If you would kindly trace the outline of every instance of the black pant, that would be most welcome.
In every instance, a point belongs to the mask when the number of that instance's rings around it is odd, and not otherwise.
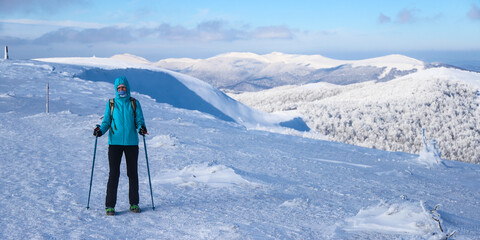
[[[109,177],[107,185],[107,189],[105,206],[108,208],[110,207],[114,208],[116,204],[117,196],[117,190],[119,181],[120,173],[120,167],[121,159],[124,152],[125,154],[127,170],[127,175],[129,179],[129,199],[130,205],[138,205],[139,201],[138,184],[138,165],[137,167],[139,150],[138,146],[109,145],[108,155],[110,172],[109,173]]]

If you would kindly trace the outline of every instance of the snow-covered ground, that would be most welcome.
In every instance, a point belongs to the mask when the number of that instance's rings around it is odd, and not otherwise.
[[[120,179],[117,209],[119,214],[114,217],[106,216],[104,209],[105,190],[108,172],[106,136],[98,139],[90,209],[86,209],[95,138],[91,135],[95,124],[99,123],[107,101],[114,93],[113,82],[91,81],[79,78],[84,68],[33,61],[8,60],[0,62],[0,161],[1,239],[438,239],[455,231],[454,239],[480,239],[480,165],[448,161],[435,165],[426,165],[419,156],[400,152],[389,152],[338,143],[247,129],[238,122],[224,121],[203,112],[178,108],[155,101],[154,97],[146,95],[148,84],[134,89],[133,95],[141,102],[150,135],[146,137],[156,210],[152,211],[145,160],[141,144],[139,163],[141,214],[128,213],[128,182],[124,169]],[[50,113],[45,113],[46,81],[50,83]],[[439,204],[438,210],[430,212]]]

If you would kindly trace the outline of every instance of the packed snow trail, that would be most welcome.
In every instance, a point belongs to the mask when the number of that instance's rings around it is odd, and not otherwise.
[[[117,217],[105,216],[104,203],[108,173],[106,137],[99,137],[90,205],[90,211],[86,209],[95,137],[91,134],[103,112],[107,100],[113,93],[113,84],[72,78],[79,69],[75,67],[66,67],[60,72],[49,65],[31,61],[2,61],[0,65],[0,162],[0,196],[2,217],[0,235],[1,239],[197,239],[419,239],[435,238],[441,236],[437,223],[425,216],[436,204],[441,204],[439,211],[445,232],[457,231],[456,239],[476,239],[480,234],[480,165],[446,161],[447,167],[438,166],[427,168],[416,160],[417,155],[381,151],[343,144],[259,131],[250,131],[235,123],[222,121],[201,112],[174,108],[166,104],[159,104],[149,97],[138,93],[132,94],[141,102],[149,132],[147,143],[156,210],[152,212],[143,146],[140,145],[139,166],[141,215],[128,212],[128,183],[123,162],[118,194]],[[50,114],[45,113],[45,84],[50,81],[51,96]],[[387,220],[375,230],[365,225],[387,216]]]

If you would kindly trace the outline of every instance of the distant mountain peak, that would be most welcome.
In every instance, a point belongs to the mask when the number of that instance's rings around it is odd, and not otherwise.
[[[242,59],[253,59],[259,61],[265,62],[269,62],[269,60],[262,55],[254,54],[256,53],[246,52],[230,52],[228,53],[220,54],[213,57],[207,59],[221,59],[225,58]]]
[[[118,54],[111,57],[113,59],[117,59],[132,62],[147,64],[148,64],[152,63],[146,59],[132,54],[126,53],[124,54]]]

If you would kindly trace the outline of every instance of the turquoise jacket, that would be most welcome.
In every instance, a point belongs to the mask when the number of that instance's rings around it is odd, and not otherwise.
[[[136,116],[134,119],[132,104],[130,98],[130,87],[126,77],[118,77],[115,81],[115,90],[116,96],[114,105],[113,114],[111,114],[110,105],[108,101],[100,129],[104,135],[109,129],[109,145],[138,145],[139,141],[138,136],[138,132],[141,126],[145,126],[143,113],[139,101],[136,100]],[[127,97],[121,97],[118,95],[117,88],[119,84],[124,84],[127,88]]]

